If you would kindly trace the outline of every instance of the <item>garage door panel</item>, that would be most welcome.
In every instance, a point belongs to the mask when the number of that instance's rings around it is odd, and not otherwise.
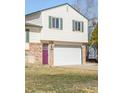
[[[56,46],[54,49],[54,65],[74,65],[81,64],[81,48],[79,47],[72,47],[60,46]]]

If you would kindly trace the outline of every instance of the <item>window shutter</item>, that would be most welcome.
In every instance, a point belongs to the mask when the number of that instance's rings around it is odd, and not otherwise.
[[[75,21],[73,19],[72,24],[73,31],[75,31]]]
[[[49,28],[51,28],[51,22],[52,24],[51,20],[51,16],[49,16]]]
[[[82,21],[81,24],[81,30],[80,28],[81,32],[83,32],[84,26],[83,27],[84,23]]]
[[[82,33],[84,30],[84,23],[82,21]]]
[[[29,31],[26,31],[26,41],[28,44],[29,40]]]
[[[60,30],[64,29],[63,28],[63,20],[64,19],[60,18]]]
[[[80,22],[80,32],[82,32],[82,22]]]

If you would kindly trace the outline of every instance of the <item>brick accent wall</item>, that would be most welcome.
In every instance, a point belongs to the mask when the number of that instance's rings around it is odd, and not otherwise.
[[[29,61],[28,57],[30,53],[30,51],[29,50],[25,50],[25,62],[28,63]]]
[[[42,48],[41,43],[30,43],[29,46],[30,47],[29,54],[31,56],[35,59],[35,62],[38,62],[42,64]],[[33,61],[33,63],[34,63],[34,62]]]

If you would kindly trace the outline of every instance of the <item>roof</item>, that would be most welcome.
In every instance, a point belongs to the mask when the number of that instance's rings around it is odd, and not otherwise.
[[[81,15],[87,19],[87,20],[89,19],[85,16],[79,11],[69,4],[67,3],[66,3],[52,7],[44,9],[34,12],[33,12],[25,15],[27,16],[40,12],[44,11],[58,7],[66,5],[68,5],[76,11]]]
[[[30,23],[25,23],[26,26],[31,26],[40,27],[41,29],[42,26]]]

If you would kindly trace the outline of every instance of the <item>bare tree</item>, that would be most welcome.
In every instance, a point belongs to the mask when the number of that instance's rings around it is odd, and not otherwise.
[[[75,9],[76,9],[89,18],[92,17],[96,16],[95,15],[95,11],[96,12],[94,9],[95,7],[95,3],[94,5],[95,0],[75,0],[73,6]],[[83,6],[85,2],[85,10],[84,12]],[[83,3],[82,4],[82,2],[83,2]]]
[[[76,10],[81,11],[80,5],[80,1],[82,0],[75,0],[73,6]]]
[[[90,17],[88,18],[93,17],[95,16],[94,6],[95,8],[94,1],[96,0],[86,0],[86,13],[87,17]]]

